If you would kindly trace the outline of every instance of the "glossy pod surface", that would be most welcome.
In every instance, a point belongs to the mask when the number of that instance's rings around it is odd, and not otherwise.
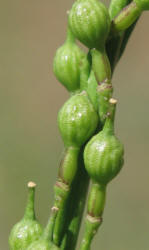
[[[94,132],[97,126],[98,120],[98,116],[96,112],[85,91],[83,91],[79,94],[77,94],[71,97],[63,106],[60,111],[58,115],[58,123],[60,132],[64,142],[65,146],[68,147],[72,146],[79,147],[85,143],[90,137]]]
[[[47,240],[43,239],[36,241],[31,244],[27,249],[28,250],[58,250],[59,248]]]
[[[38,239],[41,235],[43,230],[42,229],[40,224],[35,220],[30,220],[22,219],[22,221],[18,222],[13,228],[10,235],[9,240],[10,250],[26,250],[26,249],[29,245],[30,244],[34,241]]]
[[[66,42],[59,48],[58,49],[55,56],[54,61],[53,67],[54,73],[58,80],[66,87],[68,91],[72,92],[78,90],[80,87],[80,68],[81,62],[85,56],[85,53],[76,45],[74,41],[70,40],[66,40]]]
[[[100,133],[92,138],[90,142],[86,146],[84,154],[85,166],[90,177],[94,180],[100,183],[106,184],[114,178],[119,172],[120,171],[123,164],[123,147],[122,145],[117,138],[113,135],[108,135],[103,132],[100,132]]]
[[[108,11],[104,4],[97,0],[77,0],[73,5],[69,15],[69,23],[72,31],[78,40],[79,40],[89,48],[98,48],[103,47],[106,39],[107,38],[110,26],[110,19]]]

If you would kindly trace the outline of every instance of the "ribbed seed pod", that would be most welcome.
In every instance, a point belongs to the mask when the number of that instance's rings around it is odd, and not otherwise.
[[[149,0],[134,0],[134,1],[142,11],[145,10],[149,10]]]
[[[106,184],[114,178],[119,172],[120,171],[123,164],[123,152],[124,154],[123,146],[119,140],[118,140],[114,134],[114,120],[115,106],[116,102],[115,99],[110,99],[110,110],[107,117],[103,130],[93,137],[86,146],[85,148],[84,155],[85,167],[90,177],[96,182],[102,184]]]
[[[26,208],[24,216],[22,220],[15,225],[14,226],[11,231],[9,238],[9,242],[10,250],[26,250],[27,247],[33,242],[39,238],[43,231],[41,226],[35,217],[34,206],[34,200],[35,188],[36,184],[32,182],[29,182],[28,185],[28,199]]]
[[[67,38],[65,42],[61,47],[57,49],[54,61],[53,67],[54,73],[58,80],[65,86],[68,91],[73,92],[79,89],[80,87],[80,68],[81,62],[86,55],[85,54],[80,48],[76,45],[74,36],[69,28],[68,27]]]
[[[82,92],[71,97],[64,105],[60,110],[58,115],[58,119],[59,129],[65,145],[67,147],[77,147],[77,148],[83,145],[90,137],[94,132],[97,126],[98,118],[97,114],[95,111],[93,106],[88,97],[86,92],[82,90]]]
[[[79,40],[85,45],[89,48],[98,48],[103,47],[103,43],[104,44],[108,34],[110,26],[110,19],[108,11],[104,4],[97,0],[77,0],[73,5],[71,10],[69,14],[69,23],[72,31],[78,40]]]

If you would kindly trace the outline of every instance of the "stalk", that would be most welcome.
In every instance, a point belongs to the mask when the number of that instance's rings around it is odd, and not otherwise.
[[[35,215],[34,204],[35,194],[35,190],[36,184],[33,182],[29,182],[28,185],[28,193],[27,204],[25,210],[24,217],[22,218],[29,220],[35,220]]]
[[[81,224],[83,213],[85,206],[86,198],[88,190],[89,182],[89,178],[85,170],[83,159],[83,155],[84,147],[82,147],[79,157],[79,163],[78,172],[74,182],[72,186],[72,191],[71,191],[68,203],[68,207],[67,209],[68,213],[66,219],[65,232],[61,245],[61,249],[64,250],[74,250],[76,246],[78,236]]]
[[[107,40],[106,47],[107,52],[111,66],[112,75],[116,65],[120,59],[123,54],[124,51],[131,35],[134,29],[139,18],[125,31],[121,32],[116,35],[118,36],[111,36],[110,39]],[[131,2],[130,0],[112,0],[110,4],[109,11],[111,20],[113,20],[120,12],[123,8]]]

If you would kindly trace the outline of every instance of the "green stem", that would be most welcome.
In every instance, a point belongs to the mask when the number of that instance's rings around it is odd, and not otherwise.
[[[58,247],[61,243],[65,226],[67,213],[66,215],[68,200],[70,196],[72,185],[73,182],[78,170],[78,159],[80,150],[81,149],[77,148],[70,147],[65,150],[65,154],[59,168],[58,179],[55,186],[55,199],[54,206],[58,208],[60,210],[59,211],[56,218],[54,229],[53,240]]]
[[[61,248],[63,250],[73,250],[75,249],[80,227],[83,213],[85,205],[86,198],[88,190],[89,182],[89,178],[85,170],[83,158],[83,155],[84,147],[82,147],[79,157],[79,163],[77,175],[74,182],[72,186],[72,190],[69,197],[66,220],[67,220],[66,225],[65,235],[63,237]]]
[[[35,190],[36,184],[33,182],[29,182],[28,185],[28,196],[26,208],[25,207],[24,219],[29,219],[34,220],[35,218],[34,204],[35,194]]]
[[[91,245],[93,238],[97,232],[98,229],[102,222],[102,219],[100,217],[98,218],[93,217],[89,215],[87,215],[85,225],[85,232],[81,243],[80,250],[90,250],[91,246]]]
[[[43,236],[42,237],[47,240],[52,241],[53,239],[53,233],[55,222],[56,217],[58,212],[58,208],[57,207],[53,207],[51,210],[51,215],[46,227],[43,233]]]
[[[131,2],[131,0],[111,0],[109,8],[109,12],[111,20],[116,17],[123,8]]]
[[[97,82],[99,85],[103,83],[104,82],[110,82],[111,80],[111,69],[109,60],[106,53],[105,48],[101,48],[100,50],[94,49],[91,50],[92,60],[92,68],[94,72]]]
[[[112,97],[113,89],[112,85],[108,83],[104,83],[100,85],[97,88],[98,104],[98,111],[101,125],[103,126],[105,122],[107,115],[107,114],[109,107],[109,99]]]
[[[111,33],[110,31],[111,36],[116,35],[120,32],[125,30],[133,24],[140,15],[141,15],[142,11],[135,2],[132,2],[124,8],[123,9],[113,20],[111,26]]]
[[[88,214],[91,216],[97,218],[95,217],[100,217],[102,216],[105,204],[106,192],[106,187],[105,185],[101,185],[97,183],[93,182],[91,188],[89,195],[88,202]]]
[[[102,222],[102,216],[105,204],[106,191],[106,187],[105,185],[101,185],[97,183],[93,182],[89,195],[88,202],[88,213],[86,217],[85,228],[85,230],[83,238],[81,244],[80,250],[89,250],[91,246],[92,241],[98,229]]]
[[[74,43],[75,42],[75,38],[69,27],[68,26],[67,31],[66,39],[65,43]]]

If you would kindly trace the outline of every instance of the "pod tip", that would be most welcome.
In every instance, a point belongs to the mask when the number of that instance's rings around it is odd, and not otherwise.
[[[117,100],[114,98],[110,98],[109,103],[112,104],[117,104]]]
[[[29,181],[27,185],[29,188],[33,188],[36,187],[36,183],[31,181],[30,182]]]

